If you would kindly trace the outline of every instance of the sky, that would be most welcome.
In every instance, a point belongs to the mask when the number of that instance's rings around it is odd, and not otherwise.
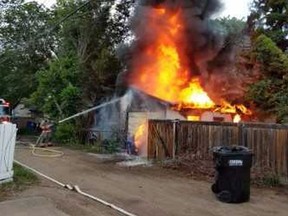
[[[249,4],[250,4],[252,0],[221,0],[224,5],[223,11],[218,15],[221,16],[225,16],[236,17],[240,19],[242,18],[246,18],[249,13]],[[57,1],[55,0],[36,0],[37,2],[42,3],[49,7],[55,3]]]
[[[253,0],[222,0],[222,2],[224,5],[223,12],[219,15],[222,16],[227,16],[236,17],[240,19],[242,18],[246,18],[248,16],[249,12],[250,5],[252,1]]]

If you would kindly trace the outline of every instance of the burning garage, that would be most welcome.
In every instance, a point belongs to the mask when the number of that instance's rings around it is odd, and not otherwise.
[[[239,72],[235,74],[235,64],[238,47],[211,17],[220,10],[222,4],[217,0],[208,0],[204,1],[184,0],[177,1],[171,0],[160,1],[156,0],[138,1],[131,23],[131,29],[134,37],[125,57],[127,64],[126,70],[119,75],[117,87],[129,89],[113,109],[109,111],[105,108],[96,115],[96,128],[104,131],[108,124],[114,123],[114,127],[119,131],[124,131],[133,138],[140,154],[146,156],[147,146],[139,143],[147,143],[148,119],[161,119],[215,122],[238,122],[251,119],[252,113],[242,102],[248,78]]]

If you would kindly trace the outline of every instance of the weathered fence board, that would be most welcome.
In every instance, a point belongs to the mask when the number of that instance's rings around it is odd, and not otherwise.
[[[173,156],[173,128],[173,124],[149,124],[148,130],[150,134],[148,136],[148,143],[153,141],[154,145],[148,145],[148,155],[157,158],[164,158]],[[165,134],[165,136],[161,135]]]
[[[288,178],[288,125],[272,124],[264,124],[242,123],[238,124],[230,123],[204,122],[173,121],[161,120],[149,120],[148,143],[148,158],[161,159],[170,158],[176,155],[186,154],[189,153],[200,159],[203,158],[203,159],[211,157],[211,149],[216,146],[235,145],[242,145],[247,147],[253,151],[254,155],[254,166],[262,170],[268,170],[278,175]]]

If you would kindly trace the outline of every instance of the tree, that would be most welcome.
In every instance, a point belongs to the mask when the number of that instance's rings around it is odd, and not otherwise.
[[[93,1],[73,0],[67,1],[59,0],[54,8],[52,12],[55,32],[57,37],[55,37],[57,46],[54,50],[58,58],[50,61],[47,69],[40,70],[37,74],[38,88],[33,94],[30,103],[36,104],[38,108],[51,116],[55,117],[59,116],[66,117],[101,102],[104,98],[113,94],[117,76],[122,66],[116,55],[117,46],[125,40],[125,35],[128,31],[128,18],[130,14],[129,10],[134,1],[121,2],[117,4],[115,0],[105,1]]]
[[[118,73],[122,70],[122,65],[116,55],[117,46],[125,40],[125,36],[128,31],[128,19],[130,15],[130,9],[133,4],[133,0],[123,2],[119,2],[114,0],[102,1],[91,1],[87,4],[83,1],[72,1],[58,1],[55,10],[56,17],[71,13],[72,10],[76,12],[61,25],[59,31],[61,48],[60,46],[59,51],[60,55],[70,52],[75,52],[78,57],[82,69],[80,79],[81,89],[83,93],[83,100],[84,104],[95,104],[100,103],[102,99],[113,94]],[[81,11],[76,9],[81,7]]]
[[[54,45],[54,37],[47,32],[47,26],[50,26],[51,19],[51,15],[50,11],[34,2],[26,3],[23,1],[11,0],[6,1],[2,0],[1,3],[0,28],[0,84],[1,97],[2,97],[10,101],[15,106],[22,98],[27,97],[35,90],[36,84],[35,73],[41,68],[45,67],[47,64],[47,60],[51,55],[51,50]]]
[[[11,6],[16,7],[19,5],[19,4],[24,2],[24,0],[0,0],[0,8],[1,8],[0,10],[2,11],[6,9],[8,7],[13,7]]]
[[[252,85],[248,93],[248,99],[252,100],[255,104],[258,107],[265,111],[276,115],[279,122],[286,122],[288,114],[288,56],[269,38],[265,35],[261,35],[255,40],[252,54],[255,64],[259,64],[260,71],[262,76],[260,80]]]
[[[277,45],[280,48],[284,51],[288,50],[288,37],[287,39],[288,31],[288,0],[254,0],[252,8],[252,12],[248,20],[248,22],[252,31],[256,30],[258,35],[262,33],[271,38]]]
[[[37,90],[33,93],[29,103],[37,106],[37,108],[47,114],[52,118],[57,119],[63,118],[75,114],[78,110],[78,108],[82,102],[81,97],[81,91],[79,87],[79,79],[80,73],[79,65],[77,57],[71,55],[69,56],[63,57],[51,61],[48,68],[38,71],[36,76],[38,81],[38,85]]]
[[[251,15],[249,16],[248,21],[249,29],[252,37],[253,49],[250,54],[251,60],[259,68],[260,74],[260,80],[251,85],[248,94],[248,99],[253,100],[256,106],[265,111],[277,116],[278,122],[287,122],[288,110],[287,108],[288,104],[288,57],[286,52],[288,51],[288,0],[254,0],[253,2]]]
[[[49,62],[49,68],[38,71],[37,76],[38,86],[36,90],[29,101],[32,104],[36,104],[38,108],[53,118],[57,119],[71,116],[79,111],[101,102],[104,98],[113,95],[117,76],[121,69],[122,65],[116,55],[117,46],[125,40],[125,36],[128,32],[128,18],[130,15],[130,9],[134,1],[132,0],[119,2],[114,0],[103,1],[63,0],[58,0],[56,5],[53,9],[54,25],[53,29],[57,33],[56,42],[57,46],[54,50],[58,58]],[[75,134],[84,128],[89,127],[87,119],[78,118],[74,121],[59,125],[56,134],[58,138],[66,140],[71,137],[71,133]]]
[[[226,37],[226,43],[231,43],[234,45],[238,45],[239,41],[241,41],[243,37],[244,32],[246,29],[246,24],[243,20],[228,16],[228,17],[219,18],[213,21],[212,26],[213,27],[219,31],[220,29],[220,33]]]

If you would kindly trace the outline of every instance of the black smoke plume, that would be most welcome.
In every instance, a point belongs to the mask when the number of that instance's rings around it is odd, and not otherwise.
[[[141,53],[148,46],[157,38],[157,31],[147,28],[147,23],[151,17],[149,18],[150,10],[157,8],[164,8],[172,13],[181,10],[181,18],[184,24],[184,33],[181,39],[176,42],[181,45],[177,47],[183,47],[181,51],[181,60],[186,64],[190,71],[191,77],[196,77],[200,78],[202,87],[206,90],[211,98],[216,102],[225,99],[231,102],[236,100],[243,95],[242,83],[236,77],[231,75],[235,61],[235,44],[227,42],[225,35],[221,34],[220,30],[216,28],[212,20],[212,16],[221,10],[223,4],[218,0],[139,0],[137,4],[131,23],[131,30],[133,31],[135,38],[126,57],[128,62],[126,71],[119,80],[129,85],[129,77],[137,75],[137,68],[139,64],[148,64],[154,59],[145,59]]]

